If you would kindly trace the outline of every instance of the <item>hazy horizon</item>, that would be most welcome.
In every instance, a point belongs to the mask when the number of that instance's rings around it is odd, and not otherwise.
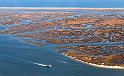
[[[101,0],[103,1],[95,0],[0,0],[0,7],[76,7],[91,8],[124,8],[124,0]]]

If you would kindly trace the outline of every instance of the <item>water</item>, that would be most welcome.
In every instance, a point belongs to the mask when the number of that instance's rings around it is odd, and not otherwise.
[[[0,0],[0,6],[3,7],[82,7],[97,8],[124,8],[124,0],[77,0],[79,1],[75,0]]]
[[[12,37],[13,36],[7,35],[0,35],[0,70],[0,76],[81,76],[79,75],[88,76],[112,76],[122,76],[124,74],[124,70],[118,70],[104,69],[92,67],[84,64],[82,64],[73,60],[58,53],[50,48],[55,46],[49,46],[39,47],[35,46],[25,43],[19,41]],[[48,65],[52,65],[52,68],[47,68],[33,63],[35,63]],[[16,46],[17,45],[19,46]]]
[[[0,34],[0,76],[83,76],[120,76],[124,75],[124,70],[117,70],[98,68],[94,67],[83,64],[82,64],[71,59],[62,55],[55,51],[51,49],[54,45],[40,47],[29,44],[22,42],[15,38],[11,35],[7,34]],[[124,4],[123,6],[124,1],[122,0],[101,0],[103,1],[93,0],[70,0],[0,0],[0,7],[85,7],[104,8],[124,8]],[[8,26],[0,26],[0,30],[8,29],[10,27]],[[51,65],[52,67],[53,68],[48,68],[43,66],[39,66],[38,64],[47,65]],[[27,24],[28,22],[29,21],[25,20],[21,23]],[[38,10],[37,12],[39,12]]]
[[[30,22],[27,20],[22,20],[21,23],[24,24],[28,24]]]

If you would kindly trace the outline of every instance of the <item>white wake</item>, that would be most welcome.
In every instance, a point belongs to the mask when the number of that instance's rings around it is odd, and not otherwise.
[[[32,64],[33,64],[44,67],[48,67],[51,68],[51,65],[49,65],[38,63],[29,61],[25,61]]]
[[[64,61],[59,60],[58,59],[59,62],[64,63],[69,63]]]

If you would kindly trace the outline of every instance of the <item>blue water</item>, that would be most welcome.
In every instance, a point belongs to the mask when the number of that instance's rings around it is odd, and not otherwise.
[[[0,0],[0,7],[83,7],[98,8],[124,8],[124,0]]]
[[[10,35],[2,35],[1,33],[0,38],[0,76],[120,76],[124,75],[124,70],[119,70],[105,69],[92,67],[84,64],[82,64],[71,59],[62,55],[51,49],[51,47],[54,47],[54,45],[39,47],[25,43],[21,42],[15,38],[14,38]],[[33,62],[41,64],[48,64],[52,65],[52,68],[48,68],[31,63],[32,62]]]
[[[0,34],[0,76],[120,76],[124,75],[124,70],[117,70],[107,69],[97,68],[83,64],[82,64],[71,59],[62,55],[55,51],[51,49],[54,45],[52,47],[52,45],[40,47],[29,44],[19,41],[20,40],[15,38],[11,35],[6,34]],[[0,0],[0,6],[3,7],[17,7],[15,6],[22,7],[95,7],[99,8],[103,7],[104,8],[111,7],[116,8],[123,8],[124,6],[123,4],[124,2],[123,0],[104,0],[100,1],[96,0],[46,0],[48,1],[44,0]],[[52,68],[47,68],[42,66],[36,65],[38,64],[33,64],[33,62],[41,64],[50,65],[52,65]],[[0,26],[0,30],[3,30],[9,28],[8,26],[4,27],[5,26]],[[28,23],[28,22],[24,20],[22,23]],[[64,63],[65,62],[67,63]]]
[[[30,22],[27,20],[22,20],[21,23],[24,24],[28,24]]]
[[[75,61],[71,59],[60,54],[52,49],[53,48],[60,45],[57,44],[58,45],[49,45],[41,47],[36,46],[26,43],[20,41],[12,35],[8,34],[0,34],[0,76],[120,76],[124,75],[124,70],[116,70],[108,69],[98,68],[83,64]],[[48,65],[52,65],[52,68],[49,68],[37,65],[37,63],[40,64]],[[0,30],[2,30],[7,29],[9,25],[6,27],[0,26]],[[23,23],[27,22],[26,23],[28,22],[24,20],[24,21],[21,22]],[[65,44],[64,44],[63,45],[67,45]],[[100,42],[99,44],[101,44]],[[73,45],[72,43],[71,45]]]

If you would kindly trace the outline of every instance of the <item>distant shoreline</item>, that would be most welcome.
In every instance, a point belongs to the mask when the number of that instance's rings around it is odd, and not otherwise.
[[[80,62],[84,64],[96,67],[101,68],[111,69],[124,70],[124,67],[118,66],[111,66],[99,65],[86,62],[76,59],[72,58],[74,57],[68,56],[67,55],[63,53],[61,54],[72,59],[78,62]]]
[[[0,7],[0,9],[61,9],[59,10],[66,9],[64,10],[69,9],[67,10],[72,9],[102,9],[100,10],[109,9],[107,10],[111,9],[109,10],[113,9],[118,10],[118,9],[120,10],[124,10],[124,8],[86,8],[80,7],[82,8],[74,7]]]

